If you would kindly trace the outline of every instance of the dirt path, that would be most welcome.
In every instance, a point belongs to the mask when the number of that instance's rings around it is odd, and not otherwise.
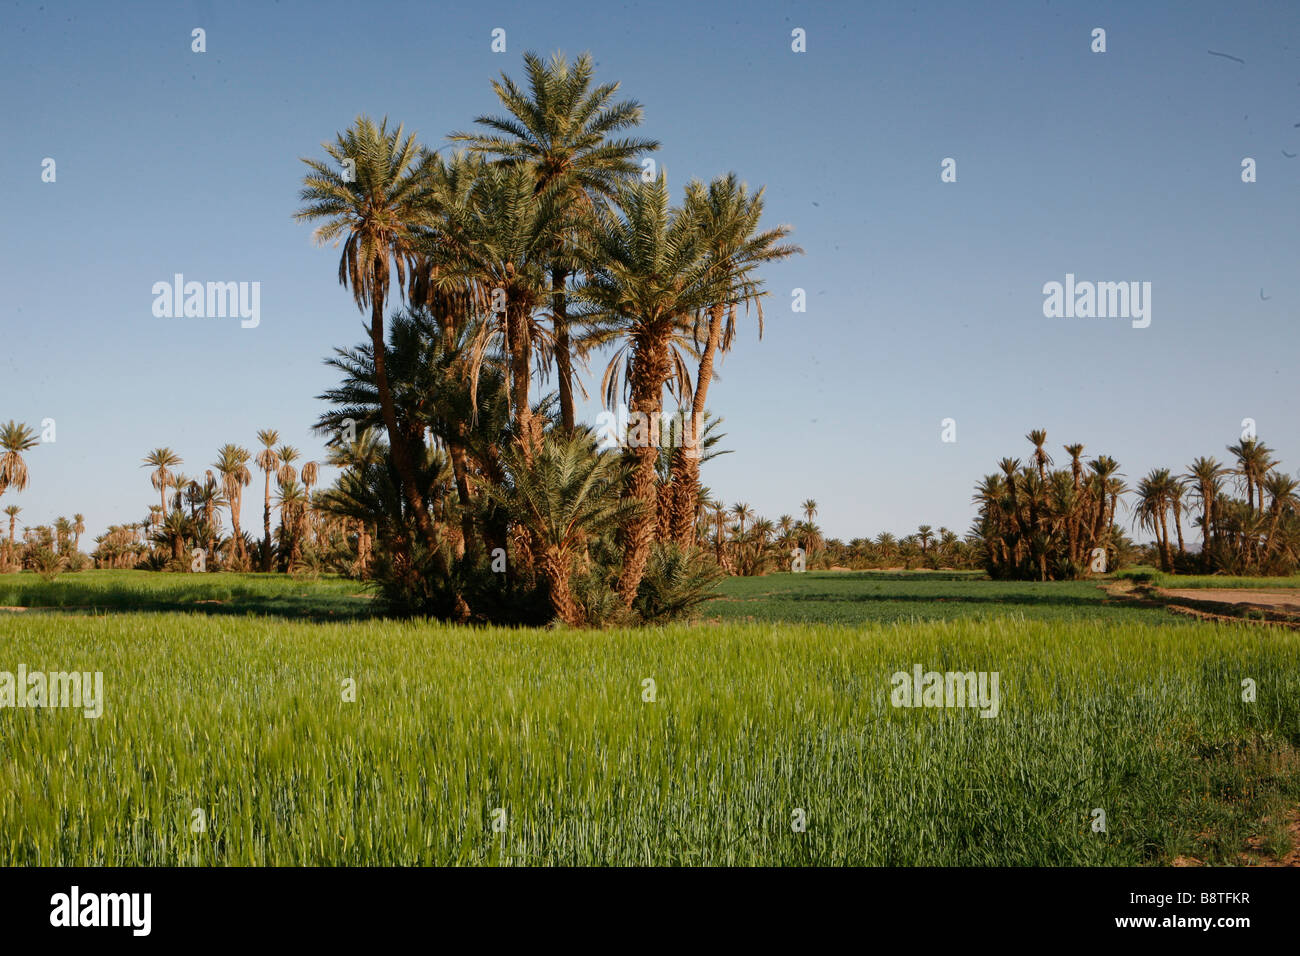
[[[1245,604],[1276,608],[1282,610],[1300,610],[1300,589],[1276,590],[1220,589],[1197,589],[1157,589],[1157,593],[1163,596],[1179,600],[1201,601],[1230,604]]]

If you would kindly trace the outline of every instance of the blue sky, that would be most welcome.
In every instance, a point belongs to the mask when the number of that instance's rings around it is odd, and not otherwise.
[[[489,81],[503,71],[520,77],[523,51],[593,53],[599,77],[645,105],[643,133],[664,143],[658,156],[677,195],[687,180],[735,171],[752,186],[766,185],[768,221],[789,223],[807,255],[770,268],[765,337],[746,327],[709,395],[735,453],[707,465],[703,480],[718,494],[774,518],[815,497],[824,531],[845,539],[928,524],[967,530],[973,485],[1002,455],[1024,456],[1027,430],[1045,426],[1055,455],[1070,440],[1119,459],[1128,478],[1225,450],[1249,416],[1289,470],[1300,468],[1300,413],[1296,399],[1300,162],[1300,124],[1300,7],[1294,3],[1036,4],[804,4],[757,2],[717,5],[667,1],[653,4],[7,3],[0,11],[0,74],[6,135],[0,158],[4,205],[0,420],[57,421],[57,441],[30,451],[31,488],[0,501],[23,505],[26,524],[84,512],[90,538],[111,523],[141,519],[156,496],[139,461],[153,446],[170,445],[199,476],[224,441],[252,446],[257,428],[274,427],[312,458],[324,453],[310,426],[325,406],[314,398],[335,380],[321,359],[363,337],[362,317],[335,278],[337,252],[312,246],[309,228],[292,221],[305,157],[363,111],[407,124],[431,147],[497,106]],[[154,318],[151,287],[179,272],[194,280],[261,282],[261,325],[242,330],[237,320]],[[1152,324],[1138,330],[1125,320],[1044,318],[1042,286],[1070,274],[1087,280],[1152,282]],[[260,496],[245,497],[244,527],[260,527]],[[1107,53],[1089,51],[1093,27],[1107,29]],[[1258,182],[1241,182],[1242,157],[1257,160]],[[491,30],[506,29],[507,53],[490,52]],[[957,160],[957,182],[939,182],[944,157]],[[807,30],[807,53],[792,53],[790,31]],[[191,52],[192,28],[206,29],[207,53]],[[807,312],[790,311],[794,287],[807,290]],[[942,443],[940,421],[955,418],[957,442]],[[41,182],[43,158],[56,159],[57,181]]]

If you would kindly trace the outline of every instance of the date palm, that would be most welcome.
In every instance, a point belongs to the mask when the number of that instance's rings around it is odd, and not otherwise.
[[[574,627],[585,623],[582,609],[573,596],[569,583],[574,561],[584,540],[617,527],[639,503],[621,497],[624,465],[618,456],[599,453],[591,436],[581,433],[569,438],[561,430],[548,433],[536,455],[527,460],[519,447],[510,448],[501,457],[507,481],[487,488],[489,498],[513,515],[529,532],[537,566],[545,582],[552,610],[558,619]]]
[[[1202,540],[1202,561],[1208,563],[1211,547],[1215,532],[1215,506],[1222,489],[1222,478],[1230,472],[1214,458],[1202,456],[1194,459],[1188,469],[1187,478],[1191,484],[1193,494],[1199,499],[1201,510]]]
[[[693,545],[695,502],[699,481],[698,440],[717,355],[731,348],[738,310],[754,308],[760,339],[763,331],[763,283],[755,274],[758,267],[802,252],[800,247],[782,242],[790,235],[790,228],[783,225],[761,231],[759,224],[763,210],[763,188],[752,194],[733,172],[713,180],[707,187],[696,179],[687,185],[686,202],[701,231],[708,267],[718,280],[714,300],[697,315],[696,334],[702,345],[691,404],[691,424],[685,445],[675,453],[672,477],[672,538],[683,546]]]
[[[4,512],[9,517],[9,527],[8,550],[9,560],[11,560],[15,551],[15,538],[16,520],[18,515],[22,510],[20,506],[11,504],[5,507]]]
[[[626,606],[632,606],[648,559],[658,518],[656,469],[659,453],[652,435],[662,415],[664,388],[671,382],[679,395],[689,389],[690,371],[683,353],[690,318],[716,299],[701,234],[693,215],[684,209],[670,209],[667,182],[662,174],[650,182],[638,181],[620,190],[617,204],[600,208],[583,252],[589,273],[577,295],[588,305],[598,339],[617,344],[605,376],[603,393],[607,407],[614,408],[624,380],[627,384],[631,414],[652,423],[650,440],[637,442],[628,452],[634,463],[627,493],[644,506],[623,528],[623,563],[617,590]]]
[[[371,119],[361,115],[335,142],[322,144],[332,163],[303,158],[311,173],[304,177],[300,198],[306,205],[295,214],[298,221],[319,222],[312,236],[318,245],[344,243],[338,273],[340,284],[350,287],[359,310],[370,310],[370,332],[380,407],[400,485],[400,494],[410,503],[420,533],[431,548],[436,547],[435,533],[417,478],[407,435],[400,430],[384,359],[384,313],[392,275],[396,271],[399,296],[403,291],[407,267],[417,252],[417,234],[427,215],[429,176],[417,159],[422,154],[413,135],[404,136],[403,126],[389,131],[386,118],[377,127]]]
[[[271,528],[271,474],[279,471],[280,461],[276,446],[279,441],[278,431],[271,428],[257,431],[257,439],[263,447],[258,453],[255,460],[257,467],[263,471],[265,479],[264,502],[264,536],[262,552],[262,572],[271,572],[272,543]]]
[[[152,467],[151,480],[153,487],[160,491],[160,511],[163,516],[167,513],[167,489],[172,482],[173,476],[171,469],[184,462],[174,451],[166,447],[162,447],[152,450],[143,460],[142,467]]]
[[[72,530],[74,535],[73,550],[79,553],[79,544],[80,538],[86,529],[84,515],[80,513],[76,513],[73,517]]]
[[[243,488],[251,484],[252,477],[248,464],[251,459],[251,453],[246,449],[228,442],[219,449],[217,459],[213,464],[219,475],[223,492],[229,508],[233,530],[232,543],[236,558],[241,564],[247,560],[247,556],[240,524],[240,519]]]
[[[637,172],[637,157],[659,147],[657,141],[642,139],[611,139],[612,135],[640,123],[643,109],[636,101],[611,101],[619,85],[613,82],[592,88],[593,64],[590,55],[582,54],[571,65],[561,53],[546,61],[532,53],[523,55],[528,84],[527,93],[505,74],[492,86],[508,116],[478,116],[475,121],[486,130],[473,133],[454,133],[450,139],[468,144],[470,151],[503,165],[522,166],[532,174],[536,194],[554,190],[566,220],[552,235],[552,245],[545,252],[544,270],[549,280],[551,312],[550,318],[563,429],[570,435],[575,428],[571,339],[566,284],[578,267],[573,252],[582,217],[591,211],[594,198],[612,196],[615,185]]]
[[[11,420],[6,424],[0,427],[0,495],[11,485],[19,492],[24,491],[29,483],[29,472],[22,454],[39,444],[35,430]]]

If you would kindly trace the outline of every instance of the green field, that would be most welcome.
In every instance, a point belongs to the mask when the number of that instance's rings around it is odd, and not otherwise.
[[[938,576],[785,575],[727,582],[703,623],[659,629],[593,631],[477,629],[379,619],[352,581],[88,571],[47,584],[30,575],[0,577],[0,605],[59,604],[66,610],[0,612],[0,670],[103,671],[106,702],[98,720],[69,709],[0,708],[0,864],[777,864],[1161,865],[1180,855],[1235,865],[1251,837],[1277,857],[1289,849],[1283,821],[1300,803],[1300,635],[1296,631],[1189,622],[1159,610],[1105,605],[1093,585],[1015,585]],[[925,670],[999,672],[1000,711],[986,720],[975,709],[891,707],[891,674]],[[189,609],[127,613],[126,593],[151,606]],[[1259,688],[1255,703],[1241,700],[1246,677]],[[1095,809],[1105,810],[1107,832],[1092,832]],[[341,699],[346,678],[356,680],[356,702]],[[195,809],[202,810],[207,829],[192,833]],[[804,811],[805,833],[791,828],[796,810]],[[643,700],[645,679],[655,683],[655,701]]]

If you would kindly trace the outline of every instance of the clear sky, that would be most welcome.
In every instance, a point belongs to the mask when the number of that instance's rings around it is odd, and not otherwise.
[[[57,441],[30,451],[31,488],[0,500],[22,504],[29,525],[84,512],[90,538],[111,523],[141,520],[156,497],[139,459],[157,445],[177,449],[186,474],[201,475],[225,441],[253,446],[255,430],[271,426],[313,458],[324,453],[310,426],[325,406],[314,397],[335,381],[322,358],[363,338],[362,317],[336,278],[337,252],[312,246],[309,228],[292,221],[305,157],[363,112],[405,123],[430,147],[498,106],[489,84],[502,70],[520,77],[522,52],[592,52],[600,81],[620,80],[622,95],[640,100],[672,188],[734,170],[752,186],[766,185],[768,221],[789,223],[807,255],[770,268],[765,338],[746,327],[709,395],[735,452],[705,467],[713,492],[774,518],[815,497],[825,533],[846,539],[929,524],[967,531],[974,483],[1004,455],[1025,456],[1027,430],[1044,426],[1059,463],[1070,440],[1119,459],[1128,478],[1225,450],[1249,416],[1289,470],[1300,468],[1300,410],[1295,402],[1300,274],[1300,144],[1300,3],[1270,3],[697,3],[57,3],[6,2],[0,11],[3,334],[0,338],[0,421],[56,419]],[[152,286],[178,272],[193,280],[261,282],[261,325],[243,330],[237,320],[154,318]],[[1044,283],[1078,280],[1151,282],[1151,326],[1137,330],[1125,319],[1043,317]],[[244,527],[260,528],[260,479],[244,499]],[[1242,158],[1256,159],[1258,182],[1242,183]],[[957,182],[939,181],[943,158],[956,159]],[[491,53],[491,32],[506,29],[507,53]],[[957,442],[942,443],[940,421],[955,418]],[[1090,52],[1094,27],[1106,29],[1106,53]],[[807,290],[807,312],[791,312],[793,288]],[[191,52],[193,28],[206,30],[206,53]],[[806,30],[806,53],[791,51],[792,29]],[[56,160],[56,182],[41,181],[44,158]]]

